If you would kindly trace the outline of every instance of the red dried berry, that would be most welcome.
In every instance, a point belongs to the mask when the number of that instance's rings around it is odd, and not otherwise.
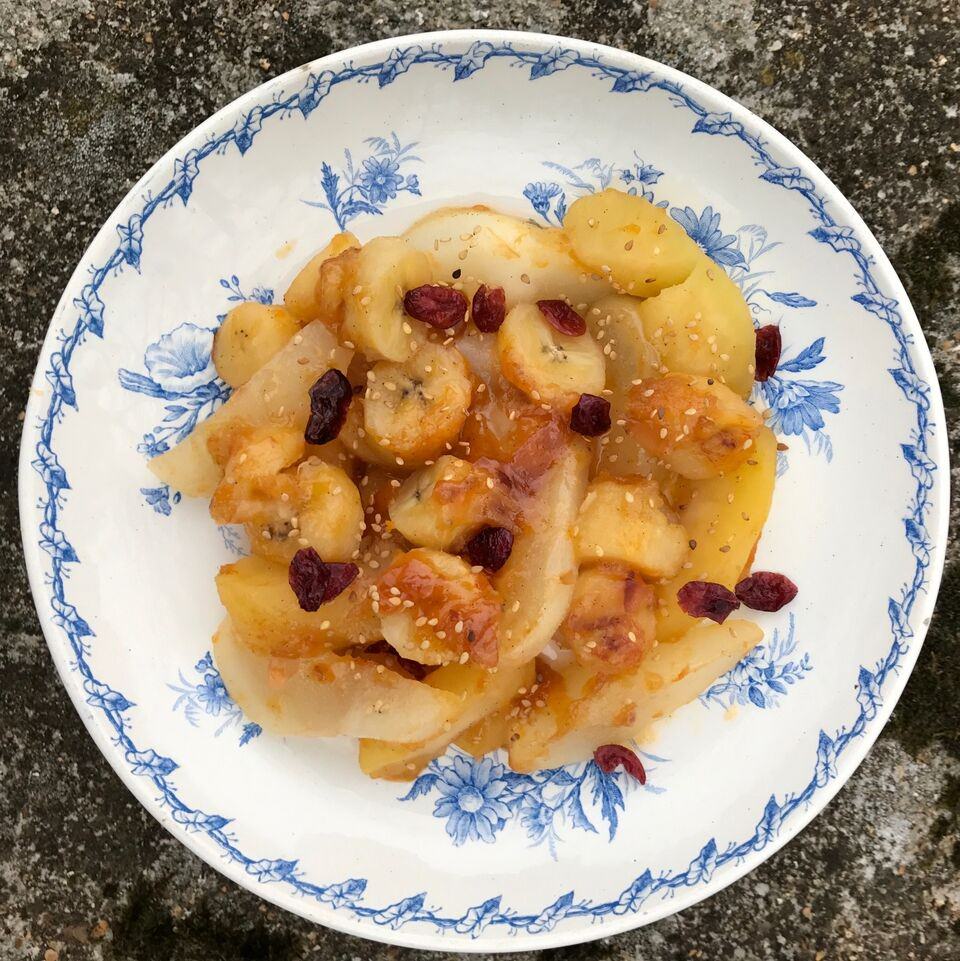
[[[453,288],[440,285],[423,285],[408,291],[404,297],[404,311],[413,318],[440,329],[448,329],[460,323],[465,319],[467,308],[467,300],[462,292]]]
[[[292,590],[296,595],[301,609],[310,612],[316,612],[321,605],[335,598],[353,582],[359,574],[359,568],[354,563],[325,563],[314,548],[309,547],[297,551],[290,563],[288,575],[288,581]]]
[[[755,368],[755,381],[762,382],[768,380],[775,373],[781,356],[782,342],[780,328],[776,325],[767,325],[758,329],[756,333]]]
[[[601,397],[583,392],[571,412],[570,427],[574,431],[588,437],[600,436],[611,428],[610,408],[610,402]]]
[[[586,331],[586,322],[569,304],[562,300],[538,300],[537,306],[541,313],[555,329],[569,336],[582,336]]]
[[[503,323],[505,318],[505,293],[503,287],[491,287],[481,284],[474,295],[472,303],[472,318],[475,325],[480,332],[491,333],[497,331]]]
[[[481,566],[487,571],[492,573],[501,569],[508,559],[512,551],[514,536],[510,530],[500,527],[485,527],[470,539],[466,546],[467,555],[472,565]]]
[[[353,388],[344,374],[336,369],[330,369],[317,380],[309,391],[311,403],[310,412],[304,434],[305,439],[309,444],[320,445],[333,441],[338,435],[344,424],[353,395]]]
[[[735,587],[735,593],[740,602],[750,609],[767,612],[776,612],[793,600],[798,592],[797,585],[784,575],[772,572],[759,571],[740,581]]]
[[[594,752],[594,761],[604,774],[610,774],[618,767],[622,766],[626,773],[637,780],[642,785],[646,783],[646,774],[641,761],[635,752],[628,748],[617,744],[609,744],[598,747]]]
[[[704,617],[722,624],[730,614],[741,605],[735,594],[721,584],[703,581],[690,581],[678,590],[677,597],[680,607],[688,616],[700,618]]]

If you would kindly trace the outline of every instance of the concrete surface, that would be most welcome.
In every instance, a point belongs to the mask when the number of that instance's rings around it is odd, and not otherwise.
[[[552,31],[622,46],[679,67],[737,97],[799,144],[834,180],[875,230],[908,288],[934,352],[956,441],[960,382],[960,13],[956,0],[716,1],[507,0],[477,4],[456,0],[415,4],[396,0],[286,3],[202,0],[0,0],[0,318],[5,339],[0,380],[0,580],[5,594],[0,609],[0,958],[214,961],[218,959],[405,958],[414,955],[341,936],[275,910],[224,880],[174,841],[134,802],[97,752],[63,694],[39,633],[22,566],[15,503],[15,462],[27,386],[48,318],[72,268],[101,223],[141,172],[199,120],[265,78],[320,55],[369,39],[426,29],[479,25]],[[635,933],[551,955],[587,959],[960,959],[960,565],[954,544],[935,622],[905,697],[866,763],[824,814],[796,840],[751,875],[702,905]]]

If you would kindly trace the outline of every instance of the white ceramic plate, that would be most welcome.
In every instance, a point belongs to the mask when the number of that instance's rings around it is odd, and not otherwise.
[[[99,747],[134,794],[177,837],[225,875],[283,907],[349,933],[417,947],[471,950],[536,949],[605,936],[666,916],[722,888],[777,850],[822,808],[859,763],[888,716],[910,672],[932,610],[946,543],[947,455],[939,390],[916,317],[885,255],[849,204],[806,157],[758,118],[711,88],[649,60],[587,43],[538,35],[463,31],[379,42],[304,66],[257,88],[201,125],[156,164],[128,195],[91,244],[59,303],[39,363],[24,427],[20,491],[26,558],[40,619],[64,684]],[[364,779],[352,743],[281,739],[259,733],[229,701],[207,654],[220,611],[212,575],[239,547],[234,533],[217,531],[201,502],[179,501],[146,471],[146,455],[174,442],[224,398],[208,358],[213,328],[237,298],[275,298],[305,259],[345,224],[363,239],[401,230],[429,208],[479,200],[551,224],[575,197],[608,184],[640,192],[664,206],[742,287],[758,323],[780,323],[786,347],[778,373],[760,392],[788,449],[756,566],[788,572],[801,589],[789,612],[761,617],[767,641],[724,680],[665,724],[647,759],[651,777],[645,790],[587,764],[529,777],[448,754],[412,787]]]

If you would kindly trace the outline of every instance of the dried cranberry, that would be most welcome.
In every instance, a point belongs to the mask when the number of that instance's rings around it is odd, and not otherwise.
[[[693,617],[704,617],[722,624],[730,614],[741,605],[735,594],[721,584],[703,581],[692,581],[685,584],[676,594],[681,610]]]
[[[592,394],[582,393],[571,412],[570,427],[574,431],[588,437],[600,436],[611,428],[610,408],[610,402],[603,398]]]
[[[508,559],[512,551],[514,536],[510,530],[500,527],[485,527],[470,539],[466,546],[466,551],[472,565],[481,566],[488,572],[495,572],[501,569]]]
[[[423,285],[408,291],[404,297],[404,309],[407,314],[417,320],[441,329],[448,329],[460,323],[466,318],[467,300],[462,292],[453,288],[440,285]]]
[[[472,318],[475,325],[480,332],[491,333],[497,331],[503,323],[505,318],[505,293],[503,287],[491,287],[481,284],[474,295],[472,303]]]
[[[622,766],[626,773],[637,780],[642,785],[646,783],[646,775],[642,763],[636,753],[629,748],[616,744],[607,744],[599,747],[594,751],[594,760],[600,770],[605,774],[610,774],[618,767]]]
[[[300,608],[311,613],[318,610],[321,605],[335,598],[355,580],[359,573],[358,565],[351,563],[325,563],[314,548],[309,547],[297,551],[289,565],[288,580],[291,588],[297,596]]]
[[[762,382],[768,380],[776,371],[781,356],[782,342],[780,328],[776,325],[767,325],[758,329],[756,333],[755,368],[755,381]]]
[[[542,314],[554,328],[564,334],[571,336],[580,336],[586,332],[586,321],[564,300],[539,300],[536,305]]]
[[[798,588],[789,578],[779,573],[759,571],[740,581],[735,587],[735,595],[745,606],[754,610],[769,612],[776,612],[792,601],[798,593]]]
[[[310,444],[321,445],[334,440],[338,435],[344,424],[353,395],[353,388],[344,374],[336,369],[330,369],[319,378],[310,389],[310,413],[304,433],[305,440]]]

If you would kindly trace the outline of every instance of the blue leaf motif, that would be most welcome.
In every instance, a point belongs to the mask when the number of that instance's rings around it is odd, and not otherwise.
[[[838,252],[848,251],[857,253],[862,249],[859,241],[854,235],[853,229],[849,227],[823,226],[810,231],[810,236],[819,241],[827,244]]]
[[[884,317],[893,313],[898,305],[898,301],[884,296],[878,292],[866,292],[852,296],[852,300],[860,304],[873,313],[881,317]]]
[[[612,88],[612,92],[623,93],[638,91],[648,91],[653,84],[653,77],[649,72],[627,71],[620,75],[616,80]]]
[[[426,773],[417,777],[406,794],[398,799],[401,801],[410,801],[429,793],[437,783],[438,775],[431,773]]]
[[[743,131],[742,123],[733,120],[731,113],[727,112],[723,113],[707,112],[697,120],[693,128],[693,132],[702,132],[726,136],[740,136]]]
[[[906,460],[910,466],[912,475],[926,490],[933,486],[933,472],[937,469],[936,465],[919,446],[913,445],[901,444],[901,449]]]
[[[39,543],[40,547],[53,558],[63,563],[76,563],[79,559],[74,549],[61,531],[44,522],[40,528],[42,537]]]
[[[341,216],[345,220],[352,219],[361,214],[382,215],[382,211],[377,207],[372,204],[362,200],[353,200],[348,202],[341,208],[342,212]]]
[[[372,916],[372,920],[379,925],[387,925],[393,929],[397,929],[419,913],[422,908],[425,898],[425,893],[421,893],[402,900],[383,909]]]
[[[747,692],[749,700],[755,705],[760,708],[766,708],[766,700],[760,686],[750,685]]]
[[[794,308],[803,308],[816,306],[817,302],[802,295],[796,292],[781,292],[776,291],[766,293],[770,299],[778,303]]]
[[[475,939],[498,913],[501,900],[501,896],[497,896],[487,900],[480,905],[469,908],[453,927],[455,931],[462,934],[468,933]]]
[[[50,359],[50,367],[46,373],[46,378],[53,388],[55,393],[59,395],[64,403],[76,409],[76,396],[71,375],[66,367],[62,354],[58,351],[53,354]]]
[[[565,808],[571,819],[572,827],[592,833],[597,833],[597,829],[587,816],[584,810],[579,789],[569,793]],[[616,815],[614,811],[614,820],[610,827],[611,840],[616,830]]]
[[[378,76],[379,87],[383,88],[409,69],[423,52],[423,48],[418,45],[401,49],[394,49],[385,60]]]
[[[565,69],[577,62],[578,58],[576,51],[556,46],[543,54],[531,65],[530,78],[533,80],[541,78]]]
[[[320,896],[320,900],[337,908],[341,908],[355,903],[361,899],[365,891],[367,883],[365,879],[349,879],[348,881],[331,885],[325,888]]]
[[[907,398],[925,410],[929,410],[929,387],[915,374],[902,368],[888,370]]]
[[[819,365],[824,359],[823,349],[825,341],[825,337],[820,337],[812,343],[791,360],[782,362],[778,366],[778,372],[800,372],[812,369]]]
[[[262,734],[262,728],[259,724],[252,722],[244,723],[239,740],[239,746],[243,746]]]
[[[715,870],[718,852],[715,839],[711,838],[696,857],[690,864],[685,883],[690,886],[710,880]]]
[[[54,619],[57,624],[71,634],[78,638],[93,636],[93,631],[84,619],[77,612],[76,608],[54,596],[51,600],[51,605],[55,613]]]
[[[771,795],[765,807],[760,821],[757,826],[756,837],[754,848],[759,851],[768,844],[779,832],[782,822],[782,811],[776,800],[775,796]]]
[[[491,43],[484,41],[477,41],[467,50],[456,64],[454,70],[454,81],[460,81],[471,76],[482,68],[494,51],[494,47]]]
[[[900,639],[913,637],[913,631],[902,605],[891,598],[888,603],[888,615],[891,623],[891,627],[895,636]]]
[[[152,748],[142,752],[128,750],[125,755],[126,760],[131,766],[132,773],[139,775],[149,775],[164,776],[168,775],[178,768],[178,764],[170,758],[159,755]]]
[[[256,106],[238,120],[234,130],[234,141],[241,155],[245,154],[252,144],[254,138],[262,127],[263,119],[263,107]]]
[[[907,539],[916,552],[924,555],[928,555],[930,546],[926,536],[926,531],[911,518],[904,518],[904,525]]]
[[[94,679],[89,679],[84,682],[84,688],[87,694],[86,701],[93,706],[109,711],[120,713],[135,705],[119,692],[114,690],[107,685]]]
[[[175,821],[187,827],[210,832],[219,831],[233,820],[220,815],[206,813],[198,810],[184,810],[174,809],[172,815]]]
[[[88,284],[83,287],[80,297],[74,299],[73,304],[81,310],[83,321],[87,329],[95,335],[102,338],[104,329],[104,304],[93,284]]]
[[[70,487],[65,470],[60,464],[56,456],[46,443],[39,441],[35,448],[37,456],[30,464],[40,476],[51,494],[55,496],[59,491],[69,489]]]
[[[613,841],[618,825],[618,818],[617,809],[623,810],[625,805],[623,795],[616,781],[617,773],[606,774],[592,761],[593,799],[601,804],[601,814],[608,825],[609,839]]]
[[[266,859],[251,862],[245,866],[247,873],[256,877],[260,881],[275,881],[284,880],[292,877],[298,864],[298,860]]]
[[[804,191],[813,191],[816,187],[810,179],[802,175],[798,167],[790,168],[774,167],[761,174],[760,179],[783,186],[789,189]]]
[[[199,172],[199,155],[195,148],[186,153],[182,159],[174,159],[174,175],[173,182],[174,190],[181,199],[185,206],[192,194],[193,182]]]
[[[648,868],[626,889],[622,892],[613,910],[614,915],[620,915],[636,912],[653,892],[653,876]]]
[[[310,74],[306,83],[298,98],[298,108],[303,116],[306,119],[329,92],[333,85],[336,76],[332,71],[326,70],[317,75]]]
[[[141,214],[134,214],[129,219],[126,225],[118,225],[116,229],[120,239],[119,248],[126,262],[135,268],[139,268],[142,249],[143,234],[142,219]]]
[[[573,903],[573,891],[569,891],[546,908],[532,921],[527,924],[525,930],[534,934],[549,932],[569,913]]]
[[[879,686],[875,675],[862,666],[859,672],[858,681],[857,700],[860,705],[863,716],[868,721],[874,719],[882,702]]]
[[[836,743],[821,729],[819,737],[815,775],[816,784],[822,788],[829,780],[836,776]]]

